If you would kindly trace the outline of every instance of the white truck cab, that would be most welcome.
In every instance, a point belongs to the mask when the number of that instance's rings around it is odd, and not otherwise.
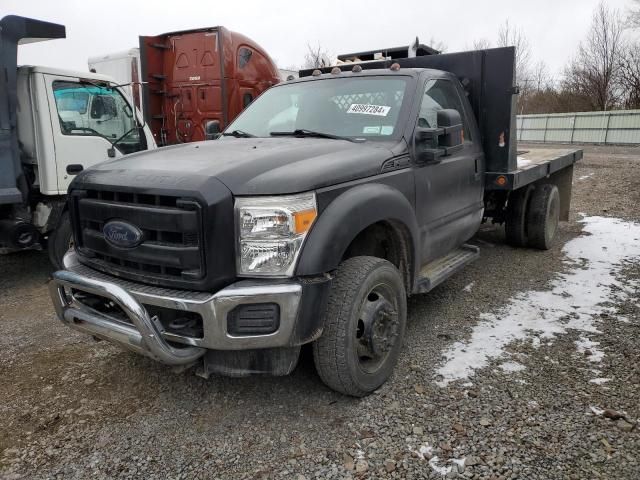
[[[139,151],[155,148],[155,143],[148,127],[137,128],[143,124],[142,115],[132,107],[131,99],[121,87],[111,87],[117,83],[110,77],[94,73],[76,72],[37,66],[20,66],[18,70],[17,83],[18,103],[17,116],[18,138],[22,152],[22,163],[31,166],[39,192],[43,195],[64,195],[75,173],[103,161]]]
[[[95,73],[70,71],[40,66],[17,66],[17,48],[20,44],[66,37],[64,26],[16,16],[8,16],[0,20],[0,254],[27,249],[42,249],[46,244],[52,261],[58,268],[72,241],[71,230],[66,212],[66,194],[70,183],[79,172],[98,163],[132,153],[157,148],[152,134],[124,86],[111,77]]]

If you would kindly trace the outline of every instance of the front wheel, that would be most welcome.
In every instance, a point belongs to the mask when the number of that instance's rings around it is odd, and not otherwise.
[[[384,259],[363,256],[351,258],[340,264],[331,287],[322,336],[313,344],[314,362],[319,375],[323,382],[332,389],[345,394],[360,397],[371,393],[383,384],[392,373],[401,351],[406,323],[406,294],[401,274],[395,266]]]
[[[68,212],[64,212],[61,217],[55,230],[49,235],[47,243],[47,248],[50,261],[57,270],[64,269],[63,258],[69,249],[73,247],[73,238],[69,215]]]

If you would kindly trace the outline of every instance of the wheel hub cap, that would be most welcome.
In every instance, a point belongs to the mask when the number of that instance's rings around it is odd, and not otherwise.
[[[358,355],[360,358],[361,364],[366,362],[378,364],[386,357],[393,347],[397,336],[398,324],[398,315],[396,310],[392,304],[380,293],[372,291],[367,297],[361,310],[360,318],[356,335],[358,342]]]

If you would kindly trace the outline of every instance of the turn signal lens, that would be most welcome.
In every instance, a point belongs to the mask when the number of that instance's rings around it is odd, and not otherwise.
[[[316,217],[317,213],[315,209],[298,212],[293,213],[294,221],[294,233],[299,234],[307,232],[313,223]]]

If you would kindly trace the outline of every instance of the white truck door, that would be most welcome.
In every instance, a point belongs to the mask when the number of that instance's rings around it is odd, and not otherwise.
[[[117,142],[114,153],[116,157],[154,147],[153,140],[149,141],[147,133],[138,128],[130,103],[119,89],[88,83],[75,78],[46,74],[45,78],[56,158],[58,187],[64,193],[75,175],[66,171],[69,165],[81,165],[83,169],[109,159],[108,152],[113,142]]]

